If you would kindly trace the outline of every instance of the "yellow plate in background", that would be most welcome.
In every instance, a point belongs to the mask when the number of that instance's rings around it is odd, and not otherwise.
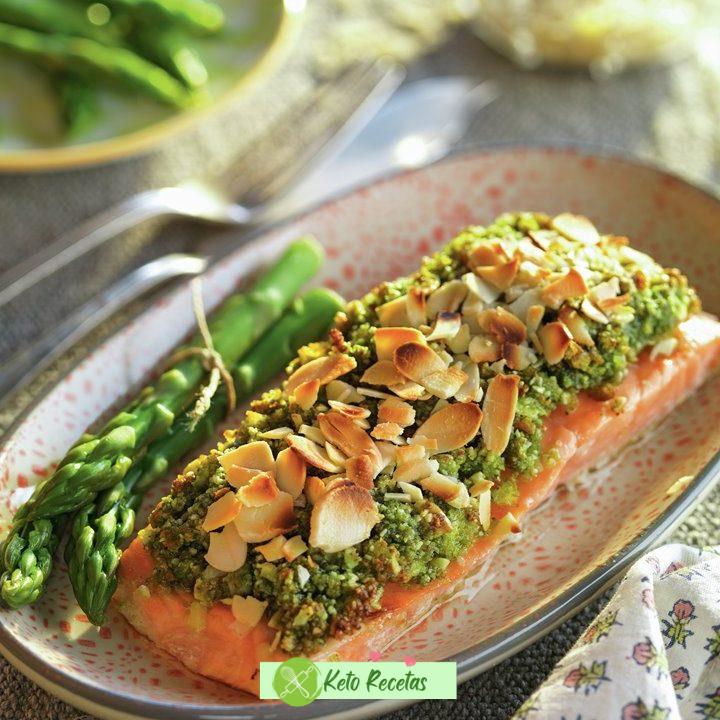
[[[209,68],[210,80],[207,87],[212,100],[198,110],[182,111],[164,106],[142,95],[114,87],[99,93],[101,116],[97,125],[81,137],[63,138],[59,117],[59,107],[46,75],[26,61],[0,54],[0,172],[37,171],[65,169],[85,165],[96,165],[150,151],[160,143],[196,125],[209,115],[238,100],[252,85],[268,76],[288,47],[304,3],[293,0],[218,0],[228,19],[221,37],[198,38],[195,44]]]

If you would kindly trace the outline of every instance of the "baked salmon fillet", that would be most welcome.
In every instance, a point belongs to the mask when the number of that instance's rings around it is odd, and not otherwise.
[[[339,314],[327,340],[302,347],[283,384],[252,403],[243,421],[214,450],[189,463],[121,559],[116,605],[134,627],[194,671],[257,695],[260,662],[304,654],[315,659],[366,660],[372,651],[382,651],[455,591],[505,537],[520,530],[524,515],[546,499],[553,489],[617,454],[619,438],[633,437],[667,415],[720,365],[720,322],[701,311],[696,294],[680,271],[665,268],[630,246],[626,237],[601,234],[581,216],[524,213],[503,215],[488,227],[470,227],[422,265],[417,273],[381,285]]]

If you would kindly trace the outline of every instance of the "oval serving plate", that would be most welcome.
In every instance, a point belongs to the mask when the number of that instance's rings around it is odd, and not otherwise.
[[[709,312],[720,312],[720,285],[715,281],[720,264],[720,203],[710,195],[657,170],[613,157],[594,156],[567,149],[507,149],[458,156],[424,170],[385,180],[327,204],[266,233],[214,266],[203,281],[208,304],[214,304],[294,236],[312,231],[325,246],[328,258],[318,280],[352,299],[379,281],[413,270],[422,255],[438,248],[466,224],[486,223],[506,209],[568,210],[587,214],[602,228],[626,234],[665,264],[681,266],[697,286]],[[384,660],[410,655],[423,660],[456,659],[461,680],[477,674],[542,636],[606,587],[634,558],[662,539],[711,487],[719,472],[720,406],[712,400],[720,389],[720,378],[715,378],[624,454],[611,468],[592,475],[585,485],[560,491],[528,520],[520,541],[502,547],[485,573],[469,580],[459,594],[434,612],[385,653]],[[44,598],[36,606],[15,612],[0,611],[0,649],[15,664],[45,688],[82,709],[105,718],[338,717],[366,717],[394,708],[394,704],[327,701],[298,709],[266,703],[193,674],[157,650],[114,613],[105,627],[94,629],[78,610],[63,572],[56,572]],[[193,326],[189,290],[184,287],[167,295],[83,360],[74,371],[41,398],[8,434],[0,453],[0,534],[7,528],[12,509],[90,422],[124,397]],[[683,493],[667,493],[678,477],[696,476]]]
[[[249,0],[239,3],[234,0],[217,0],[226,13],[226,30],[218,37],[198,38],[194,41],[211,75],[207,88],[211,100],[200,109],[184,111],[169,108],[132,91],[116,90],[99,92],[101,117],[97,125],[82,136],[65,141],[61,135],[55,99],[44,75],[25,62],[3,55],[0,65],[0,110],[4,110],[4,120],[0,135],[0,172],[41,171],[104,163],[149,151],[164,142],[194,128],[208,116],[234,104],[249,91],[251,86],[271,73],[291,46],[300,22],[304,3],[296,0]]]

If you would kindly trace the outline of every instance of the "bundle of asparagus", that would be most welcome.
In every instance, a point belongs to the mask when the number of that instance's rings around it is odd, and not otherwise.
[[[116,584],[115,573],[121,552],[120,546],[134,528],[135,513],[145,493],[183,455],[202,443],[225,414],[228,406],[228,389],[223,387],[209,399],[205,412],[198,420],[192,408],[208,372],[199,354],[187,354],[96,434],[86,434],[74,445],[49,479],[38,485],[30,499],[18,510],[0,556],[0,597],[11,608],[34,602],[41,595],[52,568],[52,557],[69,522],[71,530],[65,554],[77,600],[92,622],[100,624]],[[277,263],[261,275],[248,292],[236,294],[223,303],[208,327],[213,345],[226,368],[233,369],[233,385],[238,397],[246,397],[284,367],[300,346],[323,334],[342,302],[328,290],[310,290],[282,314],[300,287],[318,270],[322,255],[318,244],[307,237],[290,244]],[[200,347],[203,339],[197,336],[189,347]]]
[[[57,88],[68,133],[80,134],[93,123],[98,112],[95,91],[97,87],[115,83],[170,105],[181,108],[197,103],[202,97],[201,91],[208,79],[208,73],[192,40],[193,36],[218,33],[224,25],[222,8],[208,0],[105,0],[101,2],[57,0],[0,0],[0,50],[29,59],[49,71]]]

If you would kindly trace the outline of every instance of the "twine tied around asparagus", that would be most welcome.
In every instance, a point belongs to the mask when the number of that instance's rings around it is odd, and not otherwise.
[[[196,278],[191,282],[192,302],[193,310],[197,324],[204,346],[195,346],[181,349],[172,355],[168,362],[170,366],[188,357],[199,357],[209,374],[208,382],[201,388],[195,404],[189,415],[191,422],[190,429],[193,430],[197,424],[210,408],[211,401],[218,389],[221,379],[225,386],[227,394],[227,415],[233,412],[237,402],[234,382],[230,373],[225,365],[221,355],[215,350],[211,334],[207,322],[202,296],[202,283],[200,278]]]

